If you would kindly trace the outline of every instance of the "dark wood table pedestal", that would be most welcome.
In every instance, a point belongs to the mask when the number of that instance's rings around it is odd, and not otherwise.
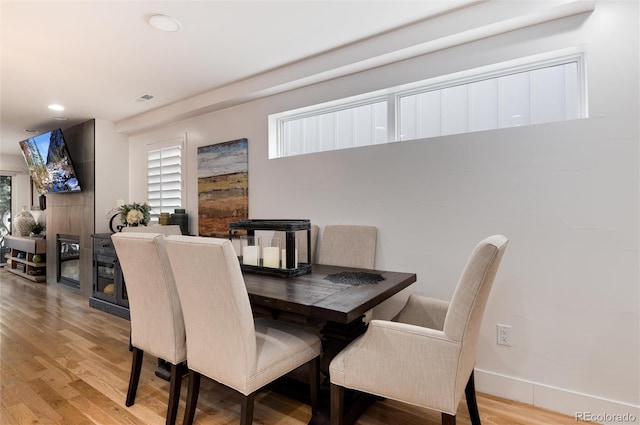
[[[334,357],[348,345],[367,330],[367,325],[363,320],[365,316],[361,315],[358,319],[346,324],[330,321],[325,324],[321,331],[323,342],[323,354],[321,358],[321,371],[325,377],[321,390],[318,411],[311,418],[309,425],[330,425],[330,409],[331,405],[330,394],[329,366]],[[378,399],[373,396],[355,391],[345,390],[345,396],[343,425],[349,425],[354,424],[362,413]]]
[[[330,391],[329,368],[332,359],[351,342],[366,331],[367,325],[363,320],[364,315],[351,322],[346,324],[331,321],[324,324],[320,330],[323,346],[323,350],[320,367],[322,380],[317,409],[313,414],[308,425],[330,425]],[[308,369],[304,366],[270,385],[270,389],[306,404],[309,403]],[[345,397],[343,425],[349,425],[354,424],[362,413],[379,398],[355,391],[345,390]]]
[[[329,377],[329,365],[335,356],[354,340],[365,332],[367,327],[366,323],[363,321],[364,315],[349,323],[345,324],[329,321],[322,327],[321,332],[323,343],[323,354],[321,358],[321,371],[325,376]]]
[[[365,412],[378,398],[372,395],[349,390],[345,390],[344,413],[342,425],[351,425],[355,424],[361,414]],[[309,395],[308,386],[299,381],[287,376],[270,385],[269,388],[292,399],[308,404],[309,402],[308,393]],[[330,420],[331,409],[330,390],[328,384],[323,385],[319,394],[318,407],[309,420],[308,425],[330,425]]]

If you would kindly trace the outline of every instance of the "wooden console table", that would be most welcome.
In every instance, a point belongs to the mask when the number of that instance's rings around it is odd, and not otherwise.
[[[11,249],[8,258],[11,262],[7,270],[12,273],[31,280],[35,282],[46,282],[46,240],[43,238],[19,237],[19,236],[6,235],[4,238],[6,246]]]

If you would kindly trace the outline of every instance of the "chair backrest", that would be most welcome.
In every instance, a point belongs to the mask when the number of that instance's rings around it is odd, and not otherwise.
[[[324,229],[322,237],[320,241],[320,248],[317,262],[320,264],[369,269],[374,269],[375,265],[375,257],[377,234],[377,228],[374,226],[352,225],[327,225]]]
[[[507,238],[501,235],[493,235],[479,242],[473,251],[462,273],[448,308],[444,323],[443,331],[447,337],[462,343],[462,351],[458,369],[458,387],[463,389],[475,363],[477,343],[483,315],[494,280],[508,242]]]
[[[179,295],[183,308],[187,337],[188,363],[190,369],[202,373],[232,388],[244,388],[247,377],[256,371],[256,333],[249,298],[236,254],[230,240],[217,238],[182,236],[169,236],[166,243],[168,255],[174,274]]]
[[[131,321],[131,341],[132,345],[152,355],[163,359],[174,364],[178,364],[186,359],[186,347],[184,321],[172,271],[169,264],[165,248],[165,238],[163,234],[130,232],[113,234],[112,239],[122,270],[127,288]]]
[[[148,226],[127,226],[122,228],[122,232],[152,233],[162,234],[166,236],[173,235],[181,235],[181,230],[179,225],[163,225],[155,224]]]

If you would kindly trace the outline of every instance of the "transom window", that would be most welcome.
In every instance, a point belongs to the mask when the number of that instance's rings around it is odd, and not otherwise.
[[[583,53],[567,54],[529,58],[441,77],[376,92],[276,114],[269,116],[269,158],[277,158],[331,150],[503,128],[582,118],[587,116]]]

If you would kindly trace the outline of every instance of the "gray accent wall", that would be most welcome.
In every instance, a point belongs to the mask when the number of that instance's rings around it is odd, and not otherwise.
[[[95,120],[90,120],[83,123],[63,130],[68,150],[82,190],[77,193],[50,193],[46,195],[47,201],[46,215],[47,241],[47,280],[49,284],[55,284],[57,279],[56,248],[56,234],[79,235],[80,249],[80,291],[82,295],[87,297],[91,295],[92,287],[92,255],[93,251],[91,234],[94,233],[95,197]]]

